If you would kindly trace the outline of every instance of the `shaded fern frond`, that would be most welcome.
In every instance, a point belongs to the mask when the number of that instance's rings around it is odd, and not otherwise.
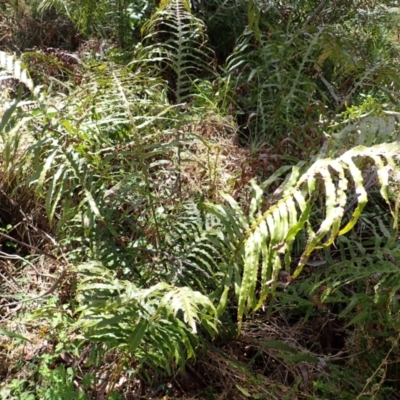
[[[176,219],[165,234],[165,250],[167,254],[174,257],[164,257],[164,261],[168,267],[170,274],[169,281],[175,284],[184,285],[194,288],[208,294],[214,292],[223,280],[224,273],[219,270],[218,262],[221,249],[224,245],[218,237],[221,226],[218,219],[211,214],[204,213],[200,206],[194,203],[184,204],[184,209],[180,211]]]
[[[385,224],[386,215],[371,217],[363,214],[359,222],[359,228],[357,232],[353,231],[352,235],[339,237],[336,243],[336,247],[327,252],[330,259],[330,267],[315,270],[308,280],[312,282],[308,290],[310,295],[318,295],[323,303],[337,303],[346,304],[338,316],[347,318],[347,326],[366,321],[373,321],[378,324],[385,323],[385,327],[398,327],[400,322],[399,315],[398,291],[400,287],[400,275],[397,261],[400,255],[400,247],[398,242],[396,230]],[[366,233],[368,227],[367,235],[363,237]]]
[[[167,0],[162,1],[158,10],[143,27],[142,31],[146,34],[144,42],[149,44],[143,50],[142,59],[138,61],[139,64],[150,63],[150,64],[159,63],[163,69],[163,76],[168,82],[174,94],[176,104],[187,101],[189,96],[193,94],[192,86],[194,81],[202,75],[212,73],[213,54],[207,45],[207,40],[204,23],[191,13],[189,1],[183,0]]]

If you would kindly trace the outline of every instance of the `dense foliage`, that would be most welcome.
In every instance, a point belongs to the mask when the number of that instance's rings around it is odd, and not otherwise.
[[[398,77],[400,9],[395,1],[296,1],[212,0],[110,1],[10,0],[0,4],[0,87],[0,128],[2,152],[0,168],[0,379],[0,396],[5,399],[252,398],[286,398],[395,399],[399,392],[400,289],[398,228],[400,172],[400,81]]]

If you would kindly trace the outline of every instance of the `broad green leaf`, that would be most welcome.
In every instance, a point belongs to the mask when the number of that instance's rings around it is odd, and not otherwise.
[[[133,354],[134,354],[136,350],[140,345],[147,330],[149,326],[149,321],[144,319],[142,319],[137,322],[135,327],[133,331],[129,337],[128,340],[129,351]]]

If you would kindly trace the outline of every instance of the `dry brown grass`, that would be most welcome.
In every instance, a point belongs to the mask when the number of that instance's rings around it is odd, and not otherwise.
[[[223,118],[210,114],[202,120],[189,126],[184,127],[184,137],[190,137],[190,144],[186,145],[182,152],[181,174],[182,183],[188,193],[202,193],[210,200],[216,200],[220,199],[220,192],[223,191],[231,194],[242,189],[239,185],[246,160],[251,156],[249,150],[239,146],[235,132],[235,127],[232,121],[228,118]]]
[[[43,208],[38,200],[32,187],[23,184],[23,177],[19,176],[15,170],[8,169],[3,160],[0,179],[0,327],[20,335],[30,340],[19,344],[6,336],[0,335],[0,357],[1,361],[0,376],[0,381],[5,383],[14,376],[16,366],[18,362],[24,363],[30,360],[46,346],[46,341],[42,331],[43,327],[43,321],[38,320],[32,323],[22,322],[23,316],[43,302],[46,298],[28,301],[37,297],[46,292],[53,284],[63,263],[58,261],[55,256],[59,251],[52,236],[52,228],[48,224]]]

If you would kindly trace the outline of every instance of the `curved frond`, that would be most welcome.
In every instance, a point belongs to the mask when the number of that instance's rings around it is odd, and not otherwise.
[[[390,172],[395,165],[395,158],[399,155],[400,147],[399,143],[388,143],[370,147],[358,146],[346,152],[334,160],[329,158],[318,160],[302,175],[295,180],[289,180],[290,184],[280,200],[266,211],[262,213],[262,190],[253,182],[253,194],[249,214],[245,217],[234,200],[227,195],[230,206],[221,206],[207,205],[207,209],[219,218],[225,229],[226,240],[233,244],[232,255],[224,254],[223,258],[234,270],[242,270],[241,278],[235,280],[235,292],[238,299],[238,314],[239,320],[249,311],[258,309],[277,285],[280,269],[292,270],[291,251],[295,237],[301,232],[306,232],[307,240],[303,253],[293,273],[293,279],[299,275],[314,250],[329,246],[339,237],[352,230],[358,220],[368,200],[365,181],[366,165],[371,163],[376,168],[382,197],[390,206],[388,194],[388,182]],[[319,210],[315,207],[318,196],[322,197],[323,209]],[[233,285],[232,275],[225,285]],[[321,220],[316,227],[314,222]]]
[[[161,282],[147,289],[139,288],[128,280],[118,279],[113,272],[96,262],[91,262],[77,266],[77,271],[82,274],[82,279],[78,288],[79,294],[78,298],[81,305],[79,309],[80,317],[77,326],[84,328],[88,336],[93,340],[99,338],[111,348],[118,347],[134,355],[142,362],[156,367],[169,368],[166,364],[166,360],[174,360],[179,366],[183,367],[186,360],[195,356],[194,348],[197,342],[195,335],[199,326],[204,327],[212,336],[217,330],[216,310],[208,297],[187,287],[175,287],[165,282]]]

